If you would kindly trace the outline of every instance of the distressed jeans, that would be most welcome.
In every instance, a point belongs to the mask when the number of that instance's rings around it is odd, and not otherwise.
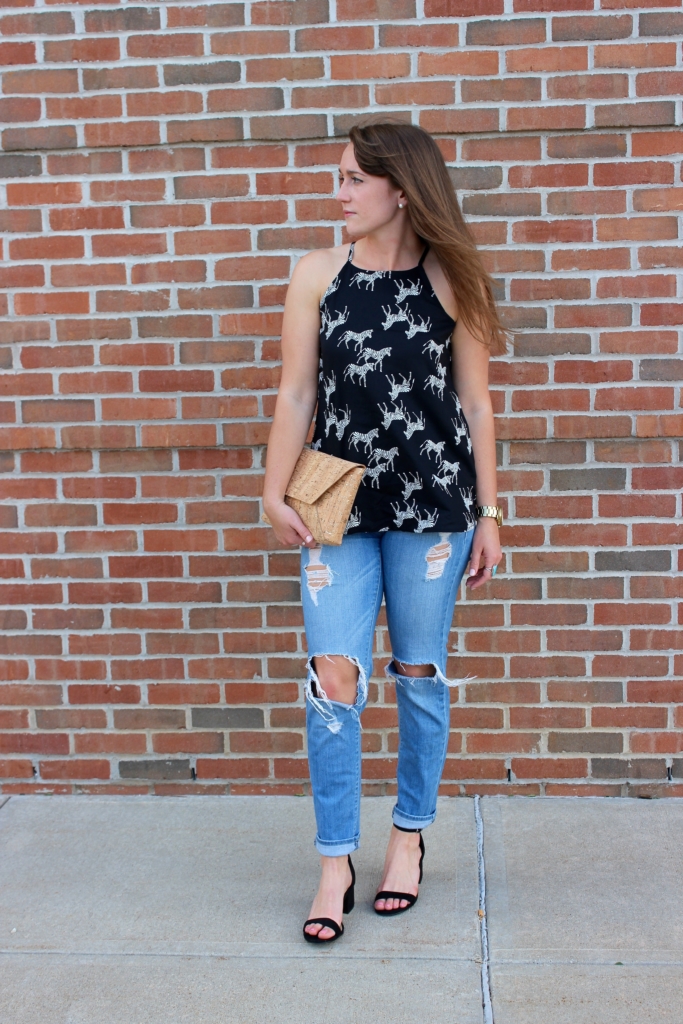
[[[376,620],[384,593],[393,658],[384,672],[395,681],[399,723],[398,794],[393,813],[393,823],[405,828],[423,828],[435,819],[438,788],[446,757],[450,719],[449,681],[446,677],[447,643],[457,591],[470,556],[473,533],[412,533],[393,531],[378,533],[358,533],[345,536],[341,545],[301,549],[302,596],[308,653],[306,689],[308,752],[317,828],[315,846],[325,856],[341,856],[355,851],[360,840],[361,740],[360,717],[367,701]],[[315,671],[312,659],[339,654],[354,662],[359,672],[356,702],[352,706],[327,698]],[[407,677],[398,672],[396,661],[410,665],[434,665],[435,675],[424,678]]]

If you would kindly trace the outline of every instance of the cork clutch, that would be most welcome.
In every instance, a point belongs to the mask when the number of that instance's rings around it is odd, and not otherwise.
[[[351,462],[304,447],[296,464],[285,493],[285,501],[296,511],[315,539],[319,544],[340,545],[342,540],[352,507],[366,467],[361,464]],[[267,523],[271,523],[264,512],[261,518]]]

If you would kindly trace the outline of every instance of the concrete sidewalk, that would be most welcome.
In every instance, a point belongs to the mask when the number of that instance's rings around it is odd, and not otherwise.
[[[309,946],[300,935],[318,877],[312,807],[309,799],[278,797],[13,797],[0,808],[0,1024],[326,1024],[680,1024],[683,1019],[683,800],[485,798],[441,800],[438,820],[426,835],[425,879],[415,909],[386,921],[372,913],[372,899],[380,874],[393,799],[373,798],[363,801],[363,846],[354,857],[358,878],[355,911],[345,919],[345,937],[329,947]],[[482,925],[487,932],[490,961],[482,964]],[[483,828],[483,861],[477,847],[477,811]]]

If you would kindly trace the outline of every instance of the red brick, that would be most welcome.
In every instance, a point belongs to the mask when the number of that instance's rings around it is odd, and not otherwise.
[[[69,753],[69,737],[64,734],[43,734],[33,735],[18,733],[0,734],[0,753],[20,753],[65,754]]]
[[[100,208],[80,207],[76,208],[54,209],[50,211],[50,227],[56,231],[78,231],[90,229],[108,230],[124,228],[123,213],[122,207],[106,207]]]
[[[75,683],[68,686],[68,698],[70,704],[137,704],[140,700],[140,689],[137,685],[98,684],[81,684]]]
[[[209,683],[199,684],[194,683],[188,684],[164,683],[162,684],[153,684],[148,687],[150,704],[156,705],[161,704],[177,705],[190,704],[207,704],[218,703],[220,699],[220,690],[218,685]]]
[[[222,601],[222,588],[220,582],[214,581],[200,584],[168,581],[161,583],[150,581],[148,585],[148,590],[151,601],[164,602],[203,603]]]
[[[144,658],[146,659],[112,661],[111,666],[112,679],[117,680],[183,679],[183,660],[176,658]]]
[[[546,46],[542,47],[511,49],[506,54],[506,67],[509,72],[523,72],[582,71],[588,68],[588,51],[586,47],[577,46],[561,47]]]
[[[35,42],[23,42],[21,43],[0,43],[0,64],[9,66],[17,64],[32,64],[36,62]]]
[[[214,634],[201,633],[180,635],[166,632],[167,633],[148,633],[146,638],[147,654],[217,654],[219,649],[219,638]]]
[[[628,97],[628,76],[614,73],[606,74],[597,74],[590,72],[585,74],[571,75],[564,75],[549,79],[547,85],[549,98],[560,100],[595,99],[612,99]]]
[[[77,679],[81,680],[104,679],[106,675],[106,663],[102,661],[87,661],[82,659],[70,661],[53,659],[48,660],[36,659],[36,679],[41,680],[72,680]]]
[[[127,578],[131,577],[156,578],[176,577],[182,575],[182,560],[180,556],[162,556],[156,555],[134,556],[112,556],[109,559],[110,574],[112,578]]]
[[[250,249],[248,233],[243,230],[204,230],[202,231],[189,231],[176,233],[175,239],[176,253],[180,255],[194,255],[208,253],[220,253],[241,251]],[[165,250],[159,248],[160,252]]]
[[[94,39],[90,38],[74,39],[68,39],[44,43],[44,57],[47,62],[62,63],[101,62],[118,60],[120,55],[119,41],[116,37]]]
[[[125,268],[119,264],[100,264],[90,265],[64,264],[53,266],[51,272],[51,283],[54,287],[83,286],[88,286],[110,284],[126,284]]]
[[[437,76],[466,76],[497,75],[499,71],[498,53],[490,50],[477,51],[472,49],[467,51],[453,51],[449,53],[435,54],[418,54],[418,74],[422,77]]]
[[[206,266],[203,260],[184,260],[141,264],[134,265],[131,274],[132,284],[164,282],[197,282],[206,280]]]
[[[250,758],[242,758],[229,759],[219,758],[197,758],[197,778],[228,778],[232,779],[263,778],[268,775],[268,761],[264,759]],[[306,762],[302,761],[302,768],[300,775],[305,777],[307,775]]]
[[[676,66],[676,44],[672,42],[660,43],[626,43],[611,45],[599,45],[595,47],[595,67],[621,67],[626,68]]]
[[[278,82],[282,80],[298,81],[323,77],[324,72],[322,58],[318,57],[269,57],[265,58],[253,58],[246,61],[247,82]]]
[[[453,758],[446,759],[443,775],[443,779],[503,779],[506,774],[505,762],[501,760],[496,760],[481,758],[467,760],[461,757]],[[395,765],[392,771],[388,771],[388,777],[392,779],[395,775]]]
[[[83,239],[76,236],[53,235],[49,238],[38,237],[34,238],[18,239],[10,241],[9,250],[11,259],[54,259],[81,258],[84,254],[84,248]]]
[[[7,185],[7,202],[14,206],[45,206],[49,204],[74,203],[80,203],[82,199],[81,184],[77,181],[61,181],[53,183],[29,182]]]
[[[23,778],[33,778],[33,766],[30,760],[6,759],[0,760],[0,778],[10,779]]]
[[[379,29],[380,46],[390,48],[417,47],[436,47],[441,48],[446,46],[457,47],[460,42],[460,32],[458,23],[445,24],[381,25]]]
[[[554,758],[536,757],[538,758],[513,758],[511,764],[513,773],[516,778],[584,778],[587,774],[588,767],[586,759],[562,757]]]
[[[362,50],[374,48],[374,32],[372,26],[339,26],[305,28],[297,30],[295,34],[295,47],[297,51],[316,50],[330,51],[339,50]],[[282,51],[288,50],[288,38],[286,33],[281,33],[283,46]],[[263,49],[264,53],[277,51]]]
[[[135,550],[137,545],[136,534],[132,531],[86,531],[75,533],[66,533],[65,538],[65,549],[70,552],[81,551],[104,551]]]
[[[634,133],[632,140],[632,148],[634,157],[670,155],[678,153],[680,146],[680,131],[664,131],[660,132]]]
[[[65,760],[40,761],[40,777],[46,780],[55,779],[108,779],[110,775],[110,762],[102,759],[70,758]]]
[[[157,254],[166,252],[166,239],[164,235],[156,234],[137,234],[129,232],[124,235],[96,235],[92,237],[93,256],[106,258],[108,257]]]
[[[662,303],[656,304],[646,304],[641,307],[641,323],[645,326],[659,326],[657,325],[670,326],[683,324],[683,303]]]
[[[110,754],[143,753],[147,750],[145,734],[119,734],[105,733],[103,734],[75,734],[74,739],[74,750],[76,754]],[[108,774],[102,777],[108,778]]]
[[[152,741],[153,750],[158,753],[174,754],[179,753],[223,753],[224,749],[223,733],[200,732],[194,735],[172,733],[168,734],[154,734]]]
[[[630,750],[635,753],[679,753],[683,748],[683,736],[678,732],[642,733],[631,733],[630,740]]]
[[[425,17],[443,18],[448,17],[470,17],[503,14],[503,0],[425,0],[424,11]]]
[[[53,292],[49,293],[16,293],[15,298],[15,311],[17,315],[25,315],[76,314],[89,312],[89,296],[84,292]]]
[[[0,21],[0,31],[5,35],[24,34],[67,34],[74,31],[74,24],[72,16],[68,13],[54,12],[56,13],[25,14],[3,17]],[[13,6],[10,2],[7,6]]]
[[[676,292],[674,275],[648,275],[639,277],[609,278],[604,278],[598,281],[597,292],[597,298],[612,298],[616,297],[635,298],[646,298],[674,296]]]
[[[433,133],[442,133],[447,132],[464,133],[478,131],[499,131],[499,112],[497,108],[485,109],[479,109],[431,110],[423,111],[420,116],[420,126]]]
[[[594,168],[594,183],[598,186],[606,186],[640,184],[672,184],[674,180],[674,169],[671,163],[647,161],[630,163],[626,166],[615,164],[597,164]]]
[[[673,124],[675,115],[672,102],[666,101],[659,102],[642,102],[602,105],[596,106],[594,114],[596,127],[627,127]]]
[[[683,267],[683,247],[673,246],[658,246],[656,247],[640,247],[638,255],[640,266],[646,269],[650,269],[660,267]]]
[[[139,583],[111,583],[107,582],[95,583],[79,583],[71,582],[68,588],[70,601],[76,604],[127,604],[140,602],[142,598],[142,590]]]
[[[600,338],[600,350],[605,353],[624,354],[660,354],[673,353],[677,351],[677,342],[676,333],[672,331],[648,331],[642,329],[635,331],[618,331],[602,334]]]
[[[638,703],[680,703],[683,699],[683,680],[671,679],[667,680],[657,679],[644,679],[636,680],[630,679],[627,684],[628,701]]]
[[[331,57],[331,73],[332,79],[359,79],[363,81],[370,79],[389,79],[401,77],[408,77],[410,73],[410,58],[408,54],[388,54],[378,53],[372,54],[358,53]]]
[[[69,653],[73,655],[133,655],[141,653],[141,640],[139,636],[133,635],[119,635],[105,636],[70,636],[69,641]]]
[[[593,662],[594,674],[601,676],[608,677],[641,676],[665,676],[668,671],[668,657],[659,655],[595,655]]]
[[[159,609],[139,609],[113,608],[111,612],[112,627],[118,629],[166,629],[177,630],[182,627],[182,610],[177,608]]]
[[[683,416],[679,414],[670,416],[638,416],[636,427],[636,432],[639,437],[680,437],[683,426]],[[653,404],[657,399],[653,395]]]

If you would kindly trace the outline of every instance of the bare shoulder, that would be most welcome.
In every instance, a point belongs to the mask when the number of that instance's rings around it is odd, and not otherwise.
[[[446,312],[457,322],[458,316],[458,309],[456,300],[442,267],[431,248],[424,260],[424,269],[438,299]]]
[[[292,283],[306,287],[306,290],[315,294],[319,302],[327,288],[340,271],[348,257],[349,249],[349,243],[334,247],[314,250],[301,257],[296,266],[292,276]]]

